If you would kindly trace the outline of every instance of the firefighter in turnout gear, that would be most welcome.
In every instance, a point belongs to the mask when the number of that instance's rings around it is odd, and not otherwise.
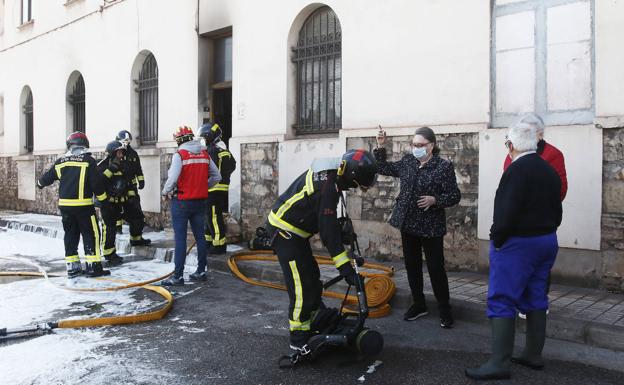
[[[199,129],[198,136],[203,138],[211,159],[214,161],[218,168],[222,178],[219,183],[209,189],[206,218],[206,226],[205,239],[211,246],[208,250],[208,254],[224,254],[226,251],[226,227],[223,218],[223,212],[228,210],[228,194],[231,173],[236,169],[236,161],[221,139],[222,135],[222,131],[218,124],[214,123],[206,123]]]
[[[52,184],[55,180],[60,180],[59,193],[59,207],[61,214],[64,231],[65,259],[67,267],[68,278],[72,278],[82,273],[89,277],[94,277],[111,274],[109,270],[104,270],[101,263],[99,230],[94,207],[93,194],[99,202],[108,198],[102,184],[95,160],[87,150],[90,146],[87,136],[81,132],[74,132],[68,136],[66,143],[68,151],[56,161],[54,165],[43,174],[37,182],[37,187],[41,189]],[[86,264],[83,272],[78,252],[78,246],[81,234],[82,236]]]
[[[117,255],[115,245],[117,220],[124,218],[130,225],[130,235],[141,235],[143,227],[143,220],[142,213],[133,206],[128,204],[129,198],[135,196],[135,192],[131,187],[130,175],[132,175],[131,165],[126,159],[126,144],[116,140],[109,143],[106,147],[106,153],[107,157],[98,163],[98,170],[101,174],[103,179],[108,198],[102,202],[100,209],[102,220],[103,257],[108,261],[109,266],[120,265],[124,259]]]
[[[364,150],[350,150],[340,158],[324,159],[316,159],[309,170],[300,175],[278,199],[268,217],[269,233],[273,235],[272,247],[278,258],[284,275],[290,302],[289,306],[290,348],[303,354],[307,351],[307,341],[312,336],[311,324],[321,305],[322,284],[320,280],[320,271],[312,253],[309,240],[315,233],[319,233],[321,239],[331,256],[335,266],[351,285],[359,278],[352,264],[352,260],[343,246],[341,226],[337,217],[337,206],[344,190],[360,187],[363,191],[374,184],[377,168],[373,155]]]
[[[130,165],[130,170],[129,177],[131,182],[130,186],[135,194],[129,198],[128,205],[133,206],[133,212],[140,212],[144,222],[144,217],[140,202],[140,194],[137,192],[145,187],[145,181],[139,155],[131,146],[132,136],[130,132],[126,130],[122,130],[117,134],[116,139],[126,145],[126,160]],[[130,238],[131,245],[134,246],[148,245],[152,242],[148,239],[143,239],[141,233],[138,236]],[[117,232],[122,234],[122,225],[123,221],[121,218],[117,223]]]

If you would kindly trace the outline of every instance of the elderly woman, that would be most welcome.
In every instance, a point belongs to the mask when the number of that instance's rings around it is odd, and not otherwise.
[[[423,250],[433,289],[438,305],[442,328],[451,328],[453,324],[449,295],[448,281],[444,265],[443,238],[446,233],[445,208],[456,205],[460,200],[461,195],[457,185],[453,164],[449,161],[440,158],[434,131],[428,127],[421,127],[416,130],[411,142],[412,153],[404,155],[398,162],[388,162],[385,148],[381,147],[385,142],[385,132],[380,131],[377,137],[378,148],[374,152],[379,168],[379,174],[400,178],[400,189],[390,222],[392,226],[400,230],[405,264],[413,300],[413,304],[403,316],[406,321],[416,320],[428,313],[423,292],[422,255]]]
[[[562,209],[560,196],[561,180],[556,171],[536,153],[538,138],[536,125],[521,121],[510,128],[505,144],[513,162],[503,173],[495,196],[493,223],[490,232],[490,266],[487,314],[491,321],[492,335],[492,356],[485,364],[477,368],[465,370],[467,376],[476,379],[505,379],[510,377],[510,361],[536,369],[544,368],[541,354],[545,339],[547,300],[546,287],[547,277],[554,263],[558,248],[556,231],[562,220]],[[515,330],[515,320],[516,308],[527,315],[526,345],[521,355],[512,358]]]

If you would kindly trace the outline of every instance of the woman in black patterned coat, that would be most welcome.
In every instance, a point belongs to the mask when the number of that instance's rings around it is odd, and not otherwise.
[[[417,129],[411,143],[412,153],[405,155],[398,162],[388,162],[386,150],[383,146],[386,136],[384,131],[380,131],[377,137],[378,148],[374,152],[379,168],[379,174],[400,178],[400,189],[390,221],[391,225],[400,230],[405,264],[414,303],[404,315],[405,320],[411,321],[428,314],[423,291],[422,258],[423,249],[434,293],[438,303],[442,328],[451,328],[453,324],[449,295],[448,281],[444,265],[443,238],[446,233],[446,223],[445,208],[456,205],[460,200],[461,194],[458,188],[453,165],[450,161],[440,158],[434,132],[428,127],[422,127]]]

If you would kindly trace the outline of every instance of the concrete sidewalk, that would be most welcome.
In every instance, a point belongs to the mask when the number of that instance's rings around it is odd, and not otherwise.
[[[610,349],[624,351],[624,294],[613,294],[600,290],[557,285],[552,285],[550,295],[551,306],[548,322],[548,337]],[[487,323],[485,308],[488,287],[486,275],[463,272],[448,272],[449,284],[454,315],[457,321],[457,327],[461,327],[461,322]],[[60,217],[56,216],[24,213],[9,211],[0,211],[0,228],[31,232],[49,237],[62,238],[63,234]],[[157,232],[146,232],[146,237],[153,240],[152,246],[133,248],[129,246],[127,228],[124,235],[119,236],[117,244],[119,252],[128,254],[127,259],[155,258],[166,262],[171,261],[173,253],[173,234],[167,231]],[[387,264],[395,268],[394,280],[398,290],[391,302],[393,309],[392,317],[400,317],[410,304],[411,300],[406,274],[402,264]],[[283,280],[279,264],[266,262],[240,262],[239,266],[241,271],[251,278],[275,282]],[[213,270],[229,272],[227,260],[232,251],[225,255],[209,257],[209,267]],[[435,314],[435,301],[427,273],[425,273],[425,290],[430,310]],[[337,273],[332,266],[321,266],[322,279],[333,278]],[[196,255],[193,250],[187,259],[188,271],[196,265]],[[525,322],[518,318],[517,325],[520,330],[524,330]],[[230,244],[229,250],[241,249]]]

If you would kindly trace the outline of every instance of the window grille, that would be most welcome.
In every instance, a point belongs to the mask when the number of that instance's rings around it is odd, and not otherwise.
[[[34,140],[33,129],[33,98],[32,93],[33,92],[29,91],[25,102],[23,106],[23,109],[26,134],[26,139],[24,148],[29,152],[33,152],[33,144]]]
[[[71,95],[69,97],[69,101],[72,106],[73,112],[73,131],[85,132],[85,123],[86,119],[85,112],[85,85],[84,80],[81,74],[76,81],[73,88]]]
[[[142,66],[139,76],[139,78],[136,82],[139,95],[139,140],[141,144],[155,144],[158,138],[158,68],[157,63],[153,54],[149,54]]]

